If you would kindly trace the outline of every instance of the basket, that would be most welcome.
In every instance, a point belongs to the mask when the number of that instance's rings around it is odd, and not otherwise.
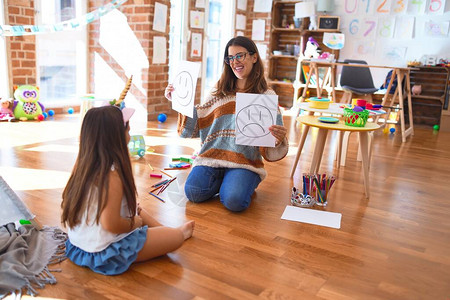
[[[344,108],[344,119],[345,125],[357,127],[364,127],[366,124],[369,116],[369,112],[368,110],[364,110],[360,112],[356,112],[351,109],[348,108]]]
[[[309,106],[310,108],[323,109],[328,109],[331,102],[330,99],[326,98],[322,98],[312,97],[307,100],[309,102]]]

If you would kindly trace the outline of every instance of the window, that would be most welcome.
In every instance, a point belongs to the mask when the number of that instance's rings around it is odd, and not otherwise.
[[[8,83],[8,68],[6,52],[6,39],[4,36],[0,36],[0,97],[7,98],[12,95],[8,94],[10,93]],[[5,25],[4,18],[4,6],[3,1],[0,1],[0,25]]]
[[[78,29],[40,34],[36,35],[36,48],[37,62],[38,84],[41,93],[40,97],[47,107],[61,107],[73,104],[79,104],[79,96],[87,93],[87,84],[86,27],[81,25]],[[53,24],[83,16],[86,12],[86,5],[85,1],[62,0],[38,0],[36,3],[40,12],[37,16],[37,21],[38,25]]]
[[[186,60],[186,42],[184,37],[186,36],[186,26],[182,26],[185,24],[186,8],[186,0],[171,0],[170,13],[170,23],[169,46],[169,81],[171,83],[174,70],[180,60]]]

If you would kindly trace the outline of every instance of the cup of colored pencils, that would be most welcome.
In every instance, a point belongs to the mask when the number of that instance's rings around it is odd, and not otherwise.
[[[306,186],[306,190],[308,190],[310,194],[315,200],[315,204],[321,206],[326,206],[329,192],[335,181],[336,177],[332,175],[322,174],[308,174],[304,173],[303,176],[303,181]]]

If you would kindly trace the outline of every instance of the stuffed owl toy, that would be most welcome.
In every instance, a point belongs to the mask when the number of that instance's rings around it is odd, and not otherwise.
[[[39,88],[35,86],[27,85],[22,85],[17,88],[14,93],[14,99],[15,97],[13,112],[14,110],[14,115],[17,119],[21,119],[25,118],[31,120],[37,119],[37,118],[45,109],[43,105],[39,101]]]

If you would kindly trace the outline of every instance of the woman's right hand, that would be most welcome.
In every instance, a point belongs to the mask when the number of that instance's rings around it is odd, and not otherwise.
[[[165,90],[165,97],[170,101],[172,101],[172,93],[174,90],[173,86],[172,84],[168,84],[168,85]]]

